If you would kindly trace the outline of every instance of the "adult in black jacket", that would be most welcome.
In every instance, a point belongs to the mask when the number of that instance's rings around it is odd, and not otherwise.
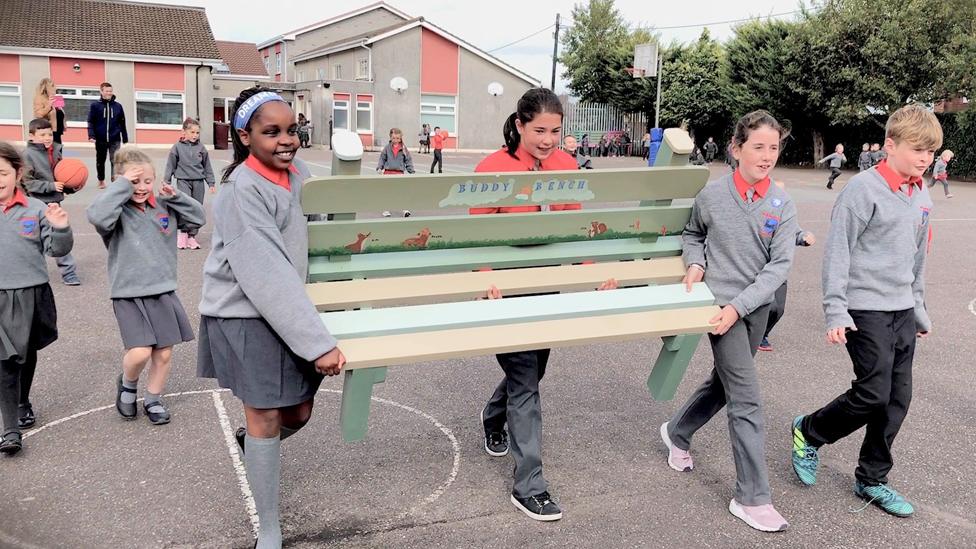
[[[88,139],[96,145],[96,168],[99,189],[105,188],[105,161],[108,156],[112,172],[110,176],[114,176],[114,155],[121,145],[128,142],[124,109],[121,104],[116,101],[112,85],[104,81],[100,86],[101,99],[91,102],[88,117]]]

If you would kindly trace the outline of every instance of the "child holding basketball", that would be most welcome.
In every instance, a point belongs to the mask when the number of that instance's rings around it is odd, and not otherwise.
[[[401,175],[405,173],[415,174],[412,158],[408,149],[403,143],[402,138],[402,131],[398,128],[391,128],[389,135],[390,139],[389,143],[383,149],[379,157],[376,171],[385,175]],[[409,210],[403,210],[403,217],[410,217],[411,213]],[[383,217],[390,217],[391,213],[387,210],[382,213]]]
[[[155,173],[151,158],[133,145],[119,148],[114,159],[116,178],[87,209],[88,220],[96,229],[108,251],[108,273],[111,286],[110,295],[125,351],[122,362],[122,371],[116,379],[116,410],[125,419],[136,419],[136,398],[138,378],[151,360],[144,396],[144,410],[151,424],[160,425],[169,423],[171,415],[160,399],[170,372],[173,345],[193,340],[193,333],[183,307],[175,292],[177,285],[177,263],[174,228],[178,226],[201,226],[206,222],[203,207],[189,196],[166,183],[161,186],[158,196],[153,193]]]
[[[25,151],[26,169],[23,184],[30,196],[38,199],[47,204],[61,204],[66,193],[74,193],[72,189],[55,180],[54,170],[62,158],[62,144],[54,142],[53,128],[48,118],[38,118],[31,121],[28,126],[30,139]],[[76,263],[72,255],[69,253],[55,259],[65,285],[76,286],[82,284],[76,270]]]
[[[35,416],[28,400],[37,362],[37,352],[57,339],[56,310],[53,292],[49,284],[45,255],[60,257],[69,253],[74,242],[66,212],[55,201],[46,205],[36,198],[29,198],[18,185],[27,169],[17,149],[5,142],[0,142],[0,254],[4,259],[4,265],[0,272],[0,413],[3,425],[0,453],[15,454],[23,448],[21,430],[34,426]]]
[[[785,190],[770,184],[769,174],[776,164],[785,132],[774,117],[762,110],[746,114],[736,123],[731,152],[739,163],[733,173],[708,183],[695,198],[690,220],[683,232],[683,257],[687,270],[684,281],[690,291],[693,283],[705,280],[722,311],[710,321],[716,326],[709,335],[714,357],[714,366],[711,374],[669,421],[661,425],[660,434],[669,451],[668,464],[675,470],[687,472],[694,468],[689,450],[693,435],[726,406],[737,480],[728,511],[754,529],[769,532],[786,530],[788,522],[773,508],[764,451],[764,418],[754,357],[764,331],[773,294],[786,280],[793,259],[797,230],[796,207]]]
[[[213,203],[214,228],[211,251],[204,266],[198,362],[198,376],[216,379],[221,387],[228,388],[243,402],[246,424],[237,434],[260,523],[257,547],[264,549],[281,547],[279,508],[280,456],[281,442],[301,429],[310,419],[315,395],[324,375],[338,375],[346,360],[306,294],[308,236],[300,199],[302,182],[311,175],[304,164],[294,158],[299,146],[294,112],[279,95],[256,87],[244,90],[234,103],[233,126],[234,162],[223,172],[222,189]]]
[[[204,145],[199,141],[200,125],[195,119],[187,117],[183,123],[183,136],[171,149],[164,172],[163,182],[170,185],[171,179],[175,174],[177,189],[203,205],[205,195],[204,184],[209,187],[212,194],[215,190],[215,179],[208,153]],[[199,227],[190,226],[177,228],[177,249],[201,249],[195,237]]]

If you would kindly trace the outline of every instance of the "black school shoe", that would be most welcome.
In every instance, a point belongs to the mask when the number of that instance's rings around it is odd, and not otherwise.
[[[18,427],[23,430],[28,429],[34,426],[36,422],[36,416],[33,410],[30,402],[19,405],[18,410],[19,414],[18,421]]]
[[[148,404],[144,402],[144,411],[151,424],[156,425],[161,425],[168,424],[171,419],[171,415],[160,400],[149,403]],[[161,408],[162,412],[151,412],[150,409],[156,407]]]
[[[551,499],[550,495],[547,491],[537,495],[524,498],[519,498],[513,494],[511,496],[512,503],[520,510],[532,519],[539,521],[555,521],[562,518],[562,512],[558,505]]]
[[[2,440],[0,443],[0,453],[11,455],[18,453],[23,448],[22,437],[21,433],[16,431],[12,431],[3,435]]]
[[[507,434],[504,429],[498,430],[491,429],[485,425],[484,416],[485,409],[483,408],[481,415],[481,419],[484,430],[484,449],[487,454],[494,457],[502,457],[508,455],[509,451],[509,443]]]
[[[137,391],[134,389],[130,389],[123,386],[123,374],[120,373],[117,379],[117,385],[116,408],[118,412],[124,419],[131,420],[136,418],[137,412],[137,408],[134,402],[129,404],[123,403],[121,399],[123,392],[131,393],[135,394]]]
[[[239,427],[235,432],[235,438],[238,445],[240,449],[242,456],[245,452],[245,445],[246,427]]]

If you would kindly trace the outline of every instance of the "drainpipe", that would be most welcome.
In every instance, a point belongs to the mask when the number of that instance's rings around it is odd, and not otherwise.
[[[201,61],[199,66],[195,68],[195,79],[196,113],[196,118],[198,122],[201,122],[200,109],[200,93],[199,70],[208,66]]]

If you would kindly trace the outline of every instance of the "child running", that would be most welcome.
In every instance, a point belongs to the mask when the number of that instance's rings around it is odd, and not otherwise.
[[[302,183],[310,174],[304,164],[294,158],[299,146],[295,116],[288,104],[277,94],[255,87],[244,90],[234,103],[233,126],[234,161],[223,173],[222,187],[213,204],[214,228],[211,251],[204,266],[198,362],[198,376],[215,379],[243,402],[247,427],[236,432],[260,523],[258,549],[280,548],[282,542],[279,512],[280,455],[281,441],[296,433],[310,420],[315,395],[324,375],[337,375],[346,361],[306,293],[308,241],[307,228],[300,201]]]
[[[138,380],[147,363],[151,362],[144,392],[144,410],[151,425],[162,425],[170,422],[171,416],[161,399],[171,367],[172,346],[194,339],[190,323],[177,294],[177,263],[174,228],[178,226],[202,226],[205,222],[204,207],[186,194],[164,182],[158,196],[154,194],[155,170],[148,155],[134,146],[124,146],[115,154],[116,179],[88,207],[86,216],[101,237],[108,251],[108,271],[111,288],[110,295],[125,351],[122,361],[122,371],[116,379],[116,410],[126,420],[137,418],[136,397]]]
[[[379,157],[376,171],[385,175],[401,175],[406,172],[411,174],[415,173],[411,154],[408,149],[403,143],[403,138],[402,131],[398,128],[391,128],[389,135],[390,139],[389,143],[383,149]],[[403,210],[403,217],[410,217],[411,213],[409,210]],[[387,210],[382,213],[383,217],[390,217],[391,213]]]
[[[562,510],[552,498],[542,471],[542,412],[539,385],[545,373],[550,349],[541,349],[495,355],[506,376],[498,385],[482,411],[481,420],[485,435],[484,449],[490,456],[499,457],[506,456],[511,448],[515,463],[514,475],[515,479],[510,501],[529,517],[539,521],[554,521],[562,518]],[[557,95],[546,88],[534,88],[526,92],[519,100],[516,112],[510,115],[503,128],[505,147],[482,160],[475,168],[475,172],[578,170],[577,160],[559,148],[563,111]],[[539,206],[515,206],[495,208],[472,208],[469,212],[478,214],[528,212],[541,210]],[[604,290],[617,288],[616,280],[610,279],[598,288]],[[495,299],[503,297],[493,285],[488,291],[488,298]],[[562,205],[561,209],[579,209],[579,204]]]
[[[931,189],[937,181],[942,184],[944,190],[945,198],[953,198],[953,196],[949,191],[949,186],[947,168],[948,163],[953,159],[954,154],[950,149],[945,149],[935,162],[933,170],[933,176],[928,185]]]
[[[0,441],[0,453],[11,455],[22,450],[22,430],[32,427],[36,420],[29,398],[37,361],[37,352],[57,340],[56,311],[54,297],[49,281],[45,255],[61,257],[69,253],[74,242],[66,211],[56,202],[46,204],[35,198],[29,198],[19,185],[25,171],[25,165],[18,151],[7,142],[0,142],[0,251],[4,260],[0,275],[0,412],[3,422],[3,432]]]
[[[175,175],[177,189],[202,204],[205,196],[204,183],[209,187],[211,193],[215,192],[215,179],[208,153],[205,146],[199,141],[200,133],[200,123],[192,118],[186,118],[183,123],[183,136],[171,149],[164,172],[163,183],[171,184],[171,178]],[[183,227],[179,225],[177,233],[177,249],[200,249],[200,245],[195,238],[198,233],[198,227],[192,226]]]
[[[722,311],[710,321],[716,326],[709,336],[714,356],[714,367],[709,377],[691,396],[670,421],[661,425],[660,434],[669,451],[668,464],[677,471],[692,471],[693,463],[689,450],[693,435],[726,405],[737,480],[728,511],[754,529],[770,532],[786,530],[788,523],[773,507],[764,454],[764,420],[754,356],[764,331],[773,294],[786,280],[793,259],[797,229],[796,208],[786,191],[770,183],[769,175],[777,160],[785,133],[778,121],[768,113],[760,110],[747,114],[736,123],[731,151],[739,165],[733,173],[708,183],[695,198],[691,218],[683,232],[683,257],[687,270],[684,281],[689,292],[693,283],[705,280]]]
[[[828,161],[831,172],[831,174],[828,179],[826,187],[828,189],[832,189],[834,182],[841,174],[841,169],[847,161],[847,157],[843,154],[844,148],[842,144],[837,144],[835,147],[835,152],[819,160],[818,163],[824,163]]]
[[[62,158],[62,145],[54,141],[54,134],[50,121],[46,118],[36,118],[29,123],[29,140],[24,156],[27,170],[24,175],[23,184],[29,196],[36,198],[47,204],[59,204],[65,199],[65,194],[75,192],[60,182],[55,180],[54,173],[56,167]],[[77,273],[76,261],[71,253],[55,258],[64,284],[70,286],[77,286],[82,283]]]
[[[917,338],[928,337],[932,328],[924,298],[924,275],[932,202],[921,176],[932,162],[935,150],[942,145],[943,131],[935,115],[920,105],[908,105],[892,113],[885,126],[885,148],[889,155],[874,168],[855,176],[838,196],[833,207],[822,269],[823,297],[828,343],[845,345],[852,362],[855,378],[850,389],[819,410],[792,420],[792,466],[802,484],[809,486],[816,484],[820,449],[866,427],[855,474],[854,493],[892,515],[905,518],[914,514],[914,506],[888,484],[888,474],[893,466],[892,445],[907,415],[912,393],[912,367]]]

